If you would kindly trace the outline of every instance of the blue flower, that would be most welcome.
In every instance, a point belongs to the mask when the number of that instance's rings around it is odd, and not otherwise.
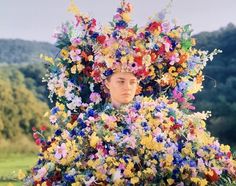
[[[135,102],[134,106],[136,110],[138,110],[142,107],[141,106],[140,102]]]
[[[128,163],[128,161],[129,157],[127,156],[123,156],[124,161],[127,163]]]
[[[146,38],[150,36],[152,34],[149,32],[145,32],[145,36]]]
[[[117,25],[115,26],[119,27],[124,28],[128,26],[128,25],[124,20],[121,20],[115,24]]]
[[[171,41],[171,46],[170,51],[174,51],[174,50],[176,47],[178,43],[176,42],[177,41],[170,37],[167,38]]]
[[[114,31],[112,34],[112,37],[117,38],[118,35],[119,37],[119,32],[118,31]]]
[[[55,131],[55,135],[58,136],[60,136],[62,133],[63,132],[59,129]]]
[[[59,110],[59,108],[57,107],[55,107],[51,109],[51,113],[52,115],[56,114]]]
[[[163,142],[163,137],[160,135],[159,134],[156,138],[156,141],[159,142]]]
[[[190,160],[189,164],[191,168],[192,167],[196,167],[197,165],[195,161],[194,160]]]
[[[159,50],[159,47],[156,43],[153,48],[156,52],[157,51]]]
[[[87,112],[88,117],[92,116],[91,117],[95,116],[96,112],[92,109],[89,109],[88,114]]]
[[[93,39],[96,39],[99,35],[99,33],[95,32],[91,35],[92,40]]]
[[[130,134],[130,130],[129,129],[125,129],[121,132],[126,135]]]
[[[74,162],[77,162],[81,160],[81,155],[77,156],[74,160]]]
[[[119,59],[120,59],[122,55],[120,51],[121,50],[116,50],[116,58]]]
[[[149,128],[149,127],[146,122],[142,122],[141,125],[144,129],[146,132]]]
[[[78,120],[79,127],[82,128],[82,129],[87,127],[86,123],[84,123],[84,122],[80,117]]]
[[[111,69],[109,69],[105,71],[104,74],[105,76],[109,76],[113,74],[113,70]]]
[[[74,176],[66,174],[64,177],[64,178],[68,183],[72,183],[76,181],[75,180]]]
[[[78,135],[83,137],[84,135],[85,137],[85,133],[82,131],[81,130],[78,134]]]

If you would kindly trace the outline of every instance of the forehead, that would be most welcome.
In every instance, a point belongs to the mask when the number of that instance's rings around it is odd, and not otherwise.
[[[134,74],[127,72],[117,72],[119,73],[114,73],[111,77],[111,79],[116,79],[131,80],[137,80],[137,79]]]

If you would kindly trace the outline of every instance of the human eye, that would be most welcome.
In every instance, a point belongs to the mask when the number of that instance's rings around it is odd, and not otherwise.
[[[122,80],[116,81],[120,84],[123,84],[125,82]]]
[[[131,83],[132,85],[137,83],[136,82],[135,80],[132,81],[130,81],[130,85]]]

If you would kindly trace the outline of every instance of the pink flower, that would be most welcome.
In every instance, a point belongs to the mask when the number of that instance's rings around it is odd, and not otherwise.
[[[65,158],[67,154],[66,145],[65,143],[62,143],[61,146],[57,146],[55,156],[55,158],[59,159],[64,158]]]
[[[51,115],[49,119],[50,119],[50,122],[54,124],[55,122],[56,124],[57,118],[55,115]]]
[[[91,101],[97,104],[102,100],[100,94],[98,93],[93,93],[95,92],[91,93],[90,98]]]
[[[39,169],[36,176],[34,177],[38,180],[41,180],[46,174],[47,173],[47,169],[44,167],[43,167]]]

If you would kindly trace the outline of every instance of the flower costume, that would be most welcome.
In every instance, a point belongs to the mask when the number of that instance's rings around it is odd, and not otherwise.
[[[209,112],[201,113],[193,112],[194,106],[189,102],[194,98],[194,94],[202,89],[202,82],[204,78],[202,71],[209,59],[211,60],[218,50],[211,52],[201,51],[194,48],[195,42],[191,35],[191,30],[189,25],[181,27],[173,25],[165,19],[165,9],[155,17],[144,27],[130,26],[130,13],[132,9],[130,4],[122,1],[110,25],[98,29],[94,19],[82,14],[74,4],[70,5],[69,10],[75,14],[76,22],[63,24],[60,32],[56,33],[57,45],[61,50],[59,55],[55,60],[46,56],[42,56],[48,63],[49,72],[46,76],[51,99],[57,99],[55,106],[51,111],[50,120],[55,129],[54,134],[47,140],[41,140],[41,150],[37,164],[32,169],[32,173],[24,182],[29,185],[160,185],[211,185],[233,182],[235,174],[236,163],[232,156],[229,146],[221,144],[206,130],[206,119],[210,116]],[[140,80],[137,95],[132,102],[116,110],[107,100],[108,94],[104,88],[104,80],[116,72],[131,72]]]

